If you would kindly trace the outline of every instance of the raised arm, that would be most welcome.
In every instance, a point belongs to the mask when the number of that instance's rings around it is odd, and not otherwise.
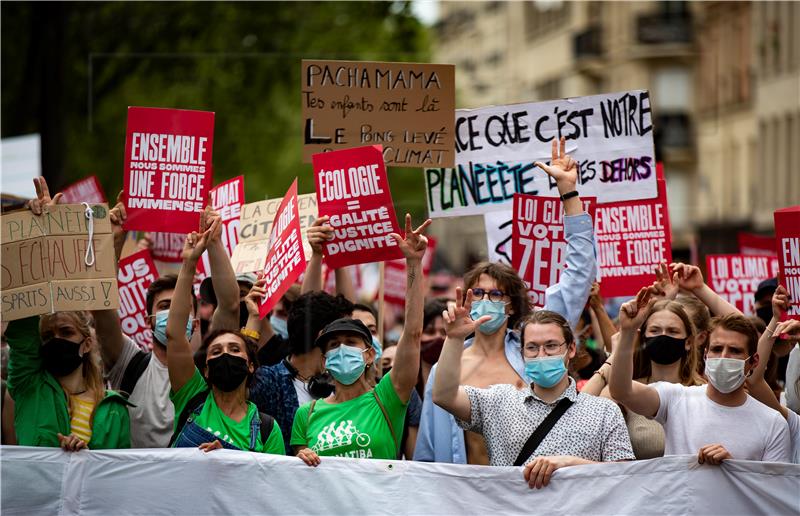
[[[353,284],[352,277],[349,266],[345,267],[334,270],[336,286],[336,293],[341,294],[344,298],[353,303],[357,303],[357,297],[355,288]]]
[[[742,315],[740,311],[721,297],[708,286],[704,282],[702,274],[699,268],[695,266],[679,263],[671,263],[670,270],[678,276],[673,276],[677,281],[680,288],[691,292],[708,307],[712,314],[722,316],[733,313]]]
[[[183,260],[170,306],[166,330],[167,340],[167,356],[169,377],[172,391],[177,392],[192,378],[195,368],[192,349],[186,334],[186,329],[192,306],[192,285],[198,261],[205,250],[207,243],[212,237],[212,233],[221,231],[220,219],[215,219],[210,227],[200,234],[193,232],[187,235],[182,254]]]
[[[389,374],[395,391],[403,402],[407,402],[418,379],[420,354],[420,340],[423,328],[424,282],[421,261],[426,251],[428,242],[423,232],[431,222],[430,218],[422,223],[416,230],[412,230],[410,214],[406,214],[405,229],[405,239],[395,233],[390,234],[406,257],[407,287],[405,305],[405,324],[397,346],[394,365]]]
[[[549,287],[546,292],[544,309],[557,312],[568,320],[572,329],[576,326],[588,298],[592,283],[596,276],[596,260],[594,250],[593,224],[590,216],[584,212],[579,196],[574,196],[563,201],[564,213],[564,232],[567,243],[565,257],[566,267],[562,270],[558,283]],[[550,165],[539,162],[534,163],[556,181],[559,194],[564,195],[576,191],[577,179],[577,162],[566,153],[566,140],[562,137],[560,142],[552,141],[552,157]]]
[[[433,386],[432,395],[433,402],[462,421],[471,421],[471,403],[464,387],[460,385],[461,371],[461,359],[464,347],[464,341],[467,336],[474,332],[479,325],[492,318],[488,314],[475,321],[470,318],[472,291],[468,289],[466,299],[459,286],[456,290],[456,304],[450,305],[443,313],[447,336],[437,364],[437,371]]]
[[[210,330],[222,329],[231,330],[236,330],[240,329],[239,308],[239,289],[235,274],[230,259],[222,242],[221,233],[221,216],[208,206],[202,216],[201,232],[205,231],[216,222],[220,225],[220,230],[213,232],[206,246],[208,254],[212,282],[217,301],[217,306],[211,319]]]
[[[609,381],[609,387],[612,398],[634,412],[649,417],[654,417],[659,409],[660,399],[658,392],[653,388],[633,380],[633,365],[634,345],[639,327],[643,324],[649,309],[654,302],[649,287],[643,287],[638,293],[636,298],[622,305],[619,317],[621,326],[619,343],[615,347],[613,365],[610,370]]]
[[[595,282],[592,286],[589,298],[589,305],[597,320],[605,351],[609,353],[613,352],[612,337],[618,331],[612,320],[605,309],[604,302],[599,292],[599,285]]]
[[[332,226],[328,225],[329,216],[323,216],[317,218],[307,230],[306,236],[312,250],[312,254],[305,271],[301,288],[301,294],[314,291],[322,291],[324,286],[322,275],[323,246],[325,242],[333,237],[333,230]]]

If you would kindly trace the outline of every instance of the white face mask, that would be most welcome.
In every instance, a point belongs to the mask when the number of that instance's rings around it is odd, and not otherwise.
[[[746,360],[729,358],[707,358],[705,368],[705,375],[713,387],[718,391],[726,394],[732,392],[740,387],[745,380],[745,376],[744,369]]]

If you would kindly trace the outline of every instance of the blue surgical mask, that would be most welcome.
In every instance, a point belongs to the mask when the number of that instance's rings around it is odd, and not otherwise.
[[[472,307],[470,312],[470,316],[474,321],[486,315],[493,317],[488,321],[481,324],[478,329],[482,333],[488,335],[493,334],[499,330],[505,322],[507,318],[505,311],[505,307],[506,303],[502,301],[479,300],[472,303]]]
[[[276,317],[274,314],[270,316],[269,322],[273,329],[273,331],[285,340],[288,340],[288,335],[287,320],[282,318]]]
[[[377,338],[377,337],[373,335],[372,338],[372,346],[375,351],[375,361],[377,362],[380,358],[382,355],[382,347],[381,343]]]
[[[337,347],[327,352],[325,356],[326,360],[326,368],[337,381],[344,385],[350,385],[356,382],[363,373],[366,366],[363,354],[366,350],[353,346],[342,344]]]
[[[166,329],[169,314],[169,310],[163,310],[155,313],[155,322],[153,332],[154,338],[165,347],[167,344]],[[187,340],[191,340],[192,334],[192,328],[193,318],[190,316],[187,321],[186,334]]]
[[[564,360],[566,353],[562,355],[548,356],[525,359],[525,374],[529,381],[544,388],[550,388],[557,384],[567,372],[566,366]]]

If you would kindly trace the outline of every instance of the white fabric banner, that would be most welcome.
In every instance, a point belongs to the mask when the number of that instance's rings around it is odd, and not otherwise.
[[[3,446],[2,452],[2,514],[7,515],[211,514],[481,514],[672,514],[771,514],[798,514],[800,510],[800,465],[728,460],[721,466],[698,465],[695,456],[676,456],[654,460],[563,468],[555,472],[548,487],[532,491],[523,480],[522,468],[471,466],[400,461],[323,458],[320,467],[310,468],[296,458],[217,449],[207,454],[196,449],[157,449],[63,452],[59,449]]]

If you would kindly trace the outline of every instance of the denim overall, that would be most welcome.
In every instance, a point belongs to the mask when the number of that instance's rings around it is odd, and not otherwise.
[[[201,413],[204,403],[203,403],[193,411],[177,438],[173,447],[192,447],[196,448],[205,443],[209,443],[218,440],[225,449],[239,450],[239,448],[229,443],[208,431],[195,423],[194,419]],[[250,442],[249,451],[254,451],[257,445],[260,432],[260,419],[257,411],[250,421]]]

